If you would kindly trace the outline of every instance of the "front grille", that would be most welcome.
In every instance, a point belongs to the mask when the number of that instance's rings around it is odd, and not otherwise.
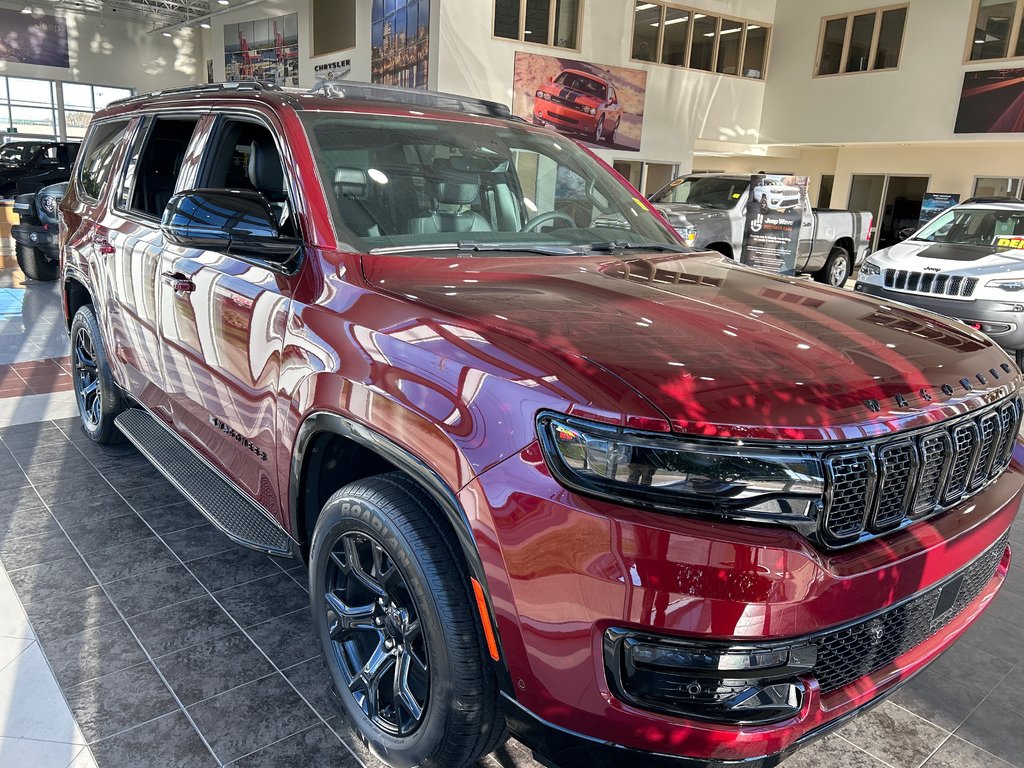
[[[895,659],[919,645],[947,625],[977,598],[993,576],[1005,550],[1007,539],[1006,535],[971,564],[944,582],[915,597],[871,618],[813,638],[818,653],[814,671],[823,693],[827,694],[892,663]],[[950,592],[943,594],[944,589],[957,590],[957,583],[959,587],[954,599]]]
[[[552,95],[549,100],[553,103],[561,105],[577,111],[583,112],[585,111],[584,107],[574,100]]]
[[[819,536],[824,544],[835,546],[856,542],[861,536],[894,529],[912,520],[922,519],[959,503],[985,486],[1008,466],[1024,408],[1020,399],[1016,398],[985,408],[968,417],[922,431],[912,437],[900,436],[865,447],[831,454],[825,457],[827,483],[825,509],[819,524]]]
[[[925,293],[957,298],[969,298],[973,295],[977,282],[977,278],[960,276],[892,269],[885,269],[884,274],[884,287],[895,290],[918,293]]]

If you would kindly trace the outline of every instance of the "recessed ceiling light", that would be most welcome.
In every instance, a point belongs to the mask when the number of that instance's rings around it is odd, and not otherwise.
[[[165,31],[161,33],[163,35],[162,36],[170,38],[172,36],[171,32]]]
[[[229,4],[229,0],[218,0],[218,4],[223,5],[227,5]]]
[[[204,29],[210,29],[211,27],[210,23],[206,22],[202,22],[199,26]]]

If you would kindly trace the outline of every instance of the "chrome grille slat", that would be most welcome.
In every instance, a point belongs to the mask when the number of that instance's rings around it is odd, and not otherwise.
[[[859,540],[863,536],[891,530],[949,508],[979,491],[1006,469],[1010,462],[1015,439],[1020,428],[1024,405],[1019,396],[1010,401],[989,406],[972,415],[924,430],[911,437],[903,436],[878,441],[868,446],[827,455],[824,460],[827,481],[825,510],[819,521],[819,534],[824,543],[839,546]],[[894,275],[894,285],[900,276]]]
[[[884,286],[895,290],[946,296],[958,298],[969,298],[973,295],[977,282],[977,278],[942,274],[931,272],[919,272],[904,270],[886,269],[883,276]]]

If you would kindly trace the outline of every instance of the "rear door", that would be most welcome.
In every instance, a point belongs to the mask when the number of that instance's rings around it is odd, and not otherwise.
[[[299,276],[294,270],[255,258],[242,258],[222,252],[167,245],[161,254],[160,274],[173,276],[176,287],[160,284],[161,300],[162,355],[177,432],[273,515],[281,513],[276,486],[276,402],[282,349],[291,298]],[[293,197],[287,183],[284,147],[276,139],[283,132],[267,117],[221,115],[213,125],[198,163],[197,188],[240,189],[260,191],[278,213],[285,233],[299,235],[294,223]],[[252,152],[260,152],[261,175],[253,168]]]

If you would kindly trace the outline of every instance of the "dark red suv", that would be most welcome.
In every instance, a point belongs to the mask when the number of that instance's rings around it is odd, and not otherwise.
[[[1022,413],[1020,372],[986,336],[928,313],[745,268],[711,254],[689,252],[637,192],[574,141],[514,119],[503,106],[456,97],[347,84],[317,95],[239,84],[198,87],[120,102],[96,114],[61,211],[64,292],[83,427],[99,443],[129,437],[225,534],[258,550],[308,561],[312,615],[342,709],[377,754],[394,766],[465,767],[513,733],[556,766],[768,765],[887,695],[949,647],[992,601],[1008,568],[1007,531],[1022,499],[1022,468],[1012,457]]]

